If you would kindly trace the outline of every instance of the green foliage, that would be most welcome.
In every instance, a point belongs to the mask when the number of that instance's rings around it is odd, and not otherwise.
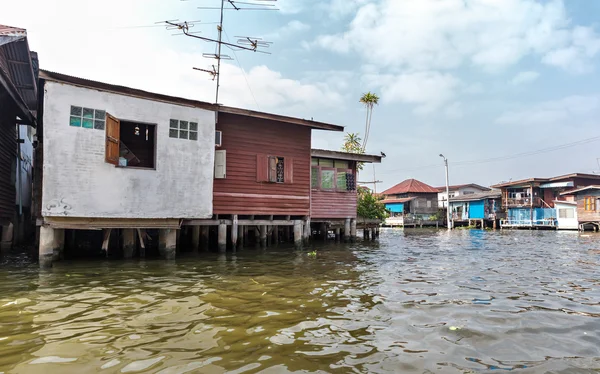
[[[308,251],[307,256],[311,258],[316,258],[317,256],[317,252],[316,250],[314,251],[309,252]]]
[[[342,146],[342,151],[345,152],[350,153],[363,154],[364,152],[361,145],[361,139],[358,133],[347,133],[344,138],[344,142]],[[357,163],[357,170],[363,170],[363,163]]]
[[[373,110],[374,106],[379,104],[379,96],[371,92],[367,92],[360,98],[359,102],[365,105],[367,111],[366,115],[365,136],[361,147],[363,152],[365,151],[369,136],[370,132]]]
[[[366,219],[377,219],[384,220],[388,215],[384,205],[382,202],[383,198],[373,195],[369,189],[358,187],[358,200],[357,213],[359,217]]]

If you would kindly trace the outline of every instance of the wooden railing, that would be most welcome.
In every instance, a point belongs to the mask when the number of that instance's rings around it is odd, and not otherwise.
[[[521,198],[507,198],[503,200],[503,206],[511,208],[512,207],[542,207],[543,202],[541,198],[537,197],[525,197]]]

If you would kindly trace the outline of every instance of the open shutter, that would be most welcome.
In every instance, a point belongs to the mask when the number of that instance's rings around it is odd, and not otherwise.
[[[269,158],[268,156],[268,181],[273,183],[277,182],[277,157],[270,156]]]
[[[105,142],[106,146],[105,153],[105,162],[116,165],[118,165],[120,153],[120,121],[116,118],[107,113],[106,118],[106,138]]]
[[[265,182],[269,180],[268,175],[268,158],[266,155],[258,154],[257,157],[257,164],[256,168],[257,182]]]
[[[291,158],[286,157],[284,160],[284,183],[289,184],[293,183],[293,159]]]
[[[214,178],[217,179],[225,179],[226,177],[226,150],[217,150],[219,151],[215,151],[215,159]]]

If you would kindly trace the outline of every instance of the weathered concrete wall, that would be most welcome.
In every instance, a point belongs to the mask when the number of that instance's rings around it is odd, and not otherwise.
[[[210,218],[212,212],[215,118],[214,112],[201,109],[159,102],[47,81],[45,86],[44,107],[44,151],[42,206],[42,216],[117,218]],[[103,110],[119,119],[156,125],[156,170],[148,169],[119,168],[105,162],[105,131],[69,126],[71,105]],[[169,138],[169,123],[170,119],[193,121],[199,124],[197,141]]]

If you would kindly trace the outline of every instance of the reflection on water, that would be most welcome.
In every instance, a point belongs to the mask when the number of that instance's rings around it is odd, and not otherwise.
[[[5,259],[0,272],[0,373],[284,373],[289,372],[372,373],[459,373],[507,371],[573,373],[597,373],[600,367],[600,236],[553,232],[415,231],[384,230],[378,243],[316,245],[319,254],[314,259],[303,252],[280,248],[263,251],[250,250],[225,256],[207,254],[170,263],[159,261],[59,263],[49,272],[39,271],[36,264],[18,264]]]

